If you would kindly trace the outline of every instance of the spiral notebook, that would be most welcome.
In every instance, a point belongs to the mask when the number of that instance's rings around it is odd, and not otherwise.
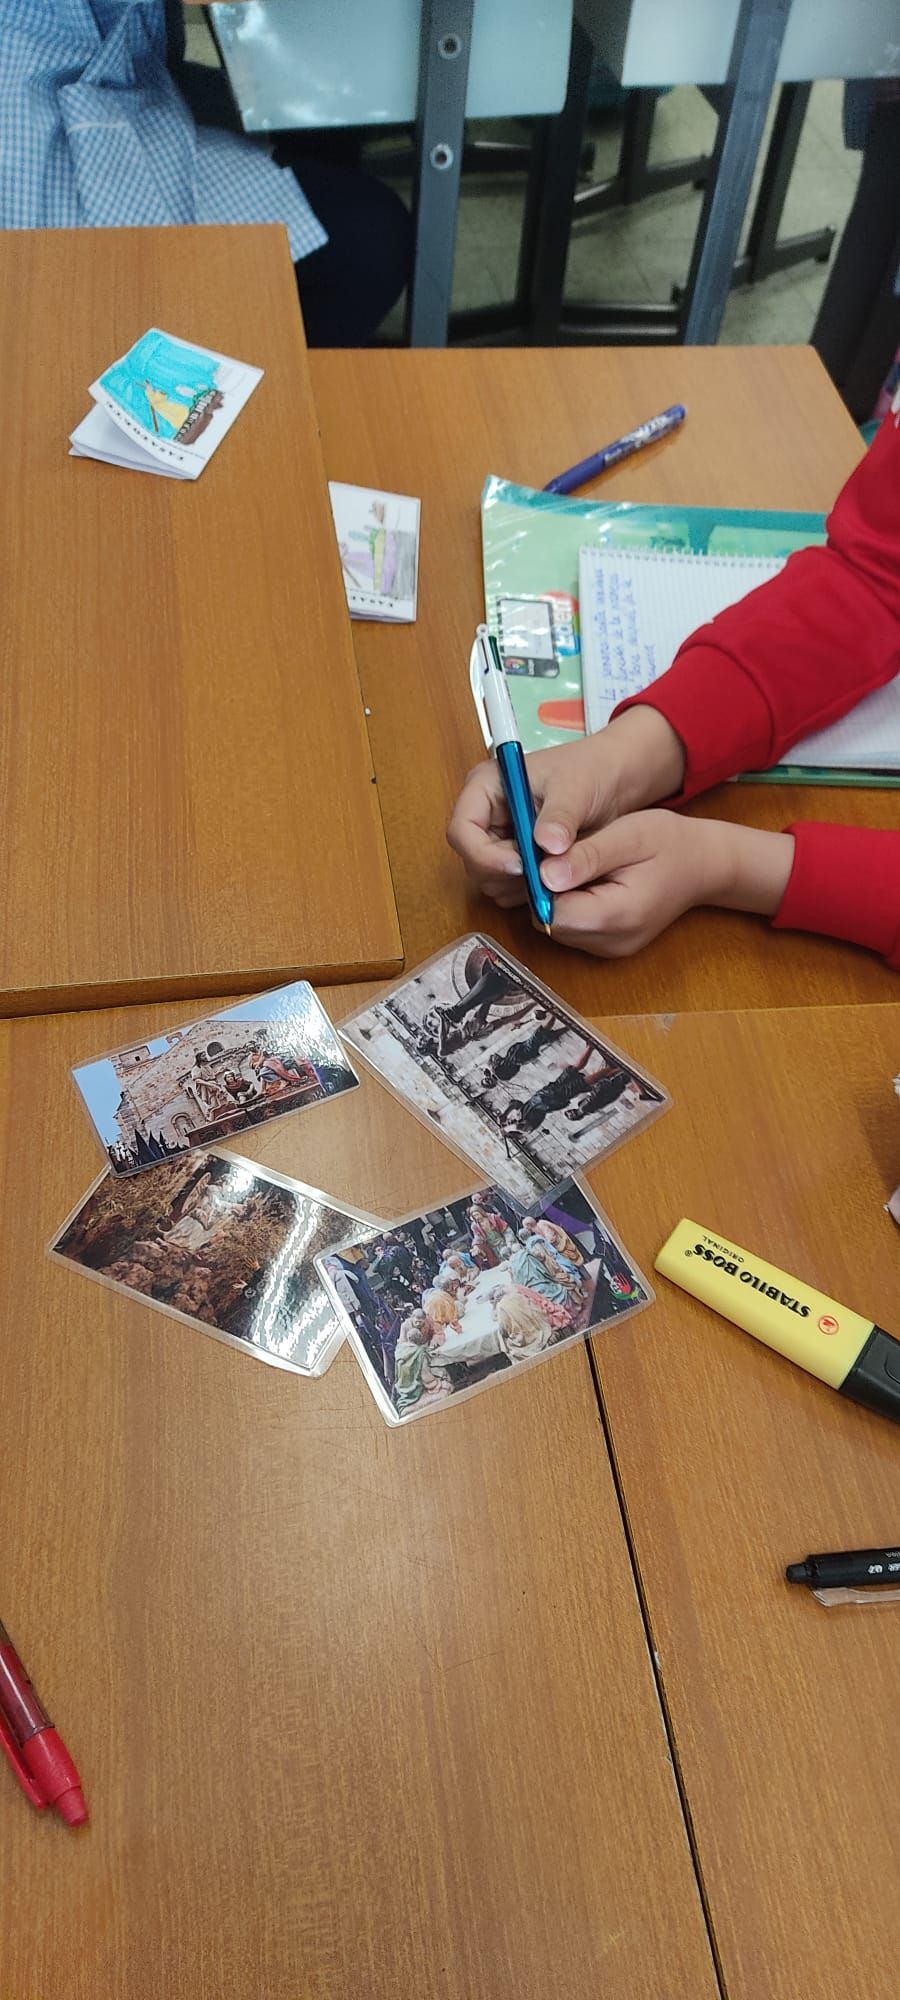
[[[590,734],[605,726],[618,703],[649,685],[670,666],[679,647],[692,631],[780,571],[784,558],[723,556],[586,547],[581,549],[579,574],[583,684],[587,729]],[[777,771],[801,778],[833,773],[835,782],[887,782],[900,771],[900,677],[862,700],[846,717],[797,743]]]

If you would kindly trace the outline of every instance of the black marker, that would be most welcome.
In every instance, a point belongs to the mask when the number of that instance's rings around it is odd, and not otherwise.
[[[787,1581],[806,1585],[813,1589],[834,1589],[884,1585],[890,1583],[900,1587],[900,1548],[884,1548],[811,1555],[802,1562],[788,1565],[785,1572]]]

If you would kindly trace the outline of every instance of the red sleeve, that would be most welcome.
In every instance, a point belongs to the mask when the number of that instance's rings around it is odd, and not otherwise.
[[[828,545],[795,552],[780,573],[686,639],[670,669],[633,701],[644,702],[665,715],[686,748],[685,784],[677,804],[742,770],[766,768],[780,760],[798,739],[838,719],[867,694],[900,673],[900,433],[891,414],[837,499],[827,523]]]
[[[900,970],[900,831],[881,831],[848,826],[804,823],[789,828],[795,839],[794,863],[787,888],[773,922],[775,927],[817,932],[862,945],[883,955],[894,968]]]

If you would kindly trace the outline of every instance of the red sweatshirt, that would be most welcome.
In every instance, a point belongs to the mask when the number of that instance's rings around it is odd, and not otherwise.
[[[828,545],[792,554],[779,575],[699,629],[682,646],[671,668],[636,700],[653,706],[668,719],[686,750],[686,771],[679,804],[742,770],[767,768],[781,759],[800,738],[835,721],[869,693],[900,672],[900,416],[888,414],[867,453],[839,495],[827,523]],[[900,833],[803,822],[788,829],[796,839],[792,874],[774,922],[776,926],[821,932],[875,949],[900,970]]]

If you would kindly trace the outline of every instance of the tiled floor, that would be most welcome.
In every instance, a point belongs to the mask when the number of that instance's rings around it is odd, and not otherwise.
[[[567,293],[573,299],[668,301],[672,286],[686,279],[702,196],[690,186],[647,198],[632,208],[612,210],[574,226],[568,262]],[[844,149],[840,117],[842,85],[819,82],[813,90],[784,213],[783,230],[787,235],[843,225],[853,201],[860,158]],[[522,189],[513,181],[466,181],[462,191],[453,303],[461,306],[495,301],[510,296],[514,285]],[[808,340],[829,268],[824,265],[808,262],[730,295],[721,338],[725,343],[800,342]],[[658,100],[651,153],[653,161],[693,156],[712,149],[716,117],[699,90],[682,86]],[[616,170],[621,130],[621,114],[609,113],[595,120],[594,177],[602,181]]]
[[[702,195],[688,187],[650,197],[631,208],[615,210],[574,225],[568,263],[567,294],[574,299],[668,301],[672,285],[685,281]],[[521,177],[465,178],[460,203],[453,303],[459,307],[497,302],[513,296],[522,210]],[[859,168],[859,155],[846,151],[841,134],[841,83],[823,82],[814,85],[784,213],[784,233],[809,232],[828,225],[840,231],[850,210]],[[721,337],[725,343],[804,342],[809,338],[829,267],[807,262],[730,295]],[[685,85],[660,98],[655,113],[652,160],[691,156],[712,148],[716,117],[699,90]],[[593,115],[594,177],[603,180],[616,169],[622,114],[613,111]],[[189,53],[194,60],[216,60],[208,28],[190,7],[188,27]],[[399,332],[403,317],[398,310],[386,329]]]

